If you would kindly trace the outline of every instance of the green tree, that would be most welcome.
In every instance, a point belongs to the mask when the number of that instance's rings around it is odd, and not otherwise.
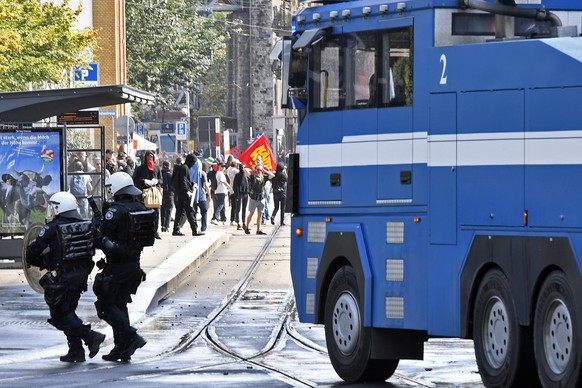
[[[89,54],[96,44],[96,35],[93,29],[78,30],[75,26],[77,18],[81,11],[80,7],[76,9],[71,8],[68,0],[59,5],[48,2],[41,3],[37,0],[0,0],[0,74],[0,91],[11,91],[27,89],[31,86],[39,86],[49,82],[59,85],[68,85],[73,69],[78,66],[86,65],[89,60]]]
[[[192,116],[215,115],[224,115],[226,112],[226,103],[227,91],[225,87],[226,83],[227,66],[226,47],[220,47],[215,49],[213,53],[214,61],[213,65],[206,74],[203,82],[198,89],[195,90],[199,100],[199,110]]]
[[[165,110],[173,109],[177,90],[187,89],[199,95],[206,89],[205,85],[209,83],[208,76],[217,64],[225,60],[225,46],[230,33],[225,14],[215,13],[208,16],[200,15],[189,0],[126,0],[127,52],[128,76],[130,84],[155,95],[158,106]],[[219,87],[224,94],[224,84]]]

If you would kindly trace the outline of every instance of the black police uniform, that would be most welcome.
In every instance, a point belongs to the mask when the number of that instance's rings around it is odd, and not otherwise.
[[[153,245],[157,228],[157,218],[155,212],[151,209],[146,209],[143,203],[130,195],[120,195],[105,209],[100,231],[101,248],[106,256],[106,263],[102,272],[96,276],[93,289],[97,297],[96,305],[98,316],[112,326],[115,346],[109,354],[102,356],[105,361],[128,361],[134,352],[146,344],[145,339],[138,335],[136,329],[130,325],[127,304],[132,302],[131,294],[135,294],[138,287],[145,275],[140,266],[140,256],[144,246],[149,246]]]
[[[52,276],[52,272],[48,272],[40,281],[45,291],[45,300],[49,308],[51,317],[48,322],[65,333],[70,351],[59,359],[65,362],[80,362],[85,361],[85,356],[82,341],[88,346],[91,359],[98,353],[100,344],[105,340],[105,335],[90,329],[90,324],[85,325],[75,312],[82,292],[87,290],[87,279],[94,266],[92,258],[95,251],[93,241],[93,227],[89,221],[84,221],[76,210],[71,210],[58,215],[41,229],[36,240],[27,247],[27,261],[31,265],[57,272],[56,276]],[[46,247],[50,247],[49,254],[42,254]]]

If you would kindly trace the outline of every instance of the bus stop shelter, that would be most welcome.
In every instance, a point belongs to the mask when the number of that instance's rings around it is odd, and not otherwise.
[[[8,127],[16,124],[29,125],[47,118],[81,110],[91,108],[136,102],[144,104],[152,103],[154,99],[152,94],[124,85],[111,85],[106,86],[64,89],[57,89],[11,92],[0,93],[0,128],[4,122]],[[11,259],[21,258],[22,240],[13,236],[1,236],[0,241],[0,268],[11,268],[14,262],[5,259]]]
[[[154,99],[152,94],[124,85],[105,86],[80,88],[25,91],[0,93],[0,122],[34,122],[57,115],[89,108],[137,102],[145,104],[152,103]]]

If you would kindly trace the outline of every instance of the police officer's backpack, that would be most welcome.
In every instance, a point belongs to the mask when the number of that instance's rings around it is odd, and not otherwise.
[[[91,258],[95,252],[92,221],[79,221],[71,223],[57,225],[59,244],[61,251],[61,257],[63,261],[77,260],[83,258]]]
[[[149,210],[137,211],[129,211],[129,218],[130,222],[129,227],[128,245],[131,246],[141,248],[154,245],[155,239],[155,235],[158,226],[157,222],[158,218],[154,209],[147,209]]]

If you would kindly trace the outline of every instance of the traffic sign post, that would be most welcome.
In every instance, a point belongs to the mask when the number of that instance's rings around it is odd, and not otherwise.
[[[187,140],[187,123],[185,122],[177,122],[175,123],[176,131],[176,139],[179,140]]]
[[[117,144],[129,144],[129,140],[135,129],[135,122],[133,118],[129,116],[121,116],[115,120],[114,124],[114,128],[119,135],[117,138]]]

